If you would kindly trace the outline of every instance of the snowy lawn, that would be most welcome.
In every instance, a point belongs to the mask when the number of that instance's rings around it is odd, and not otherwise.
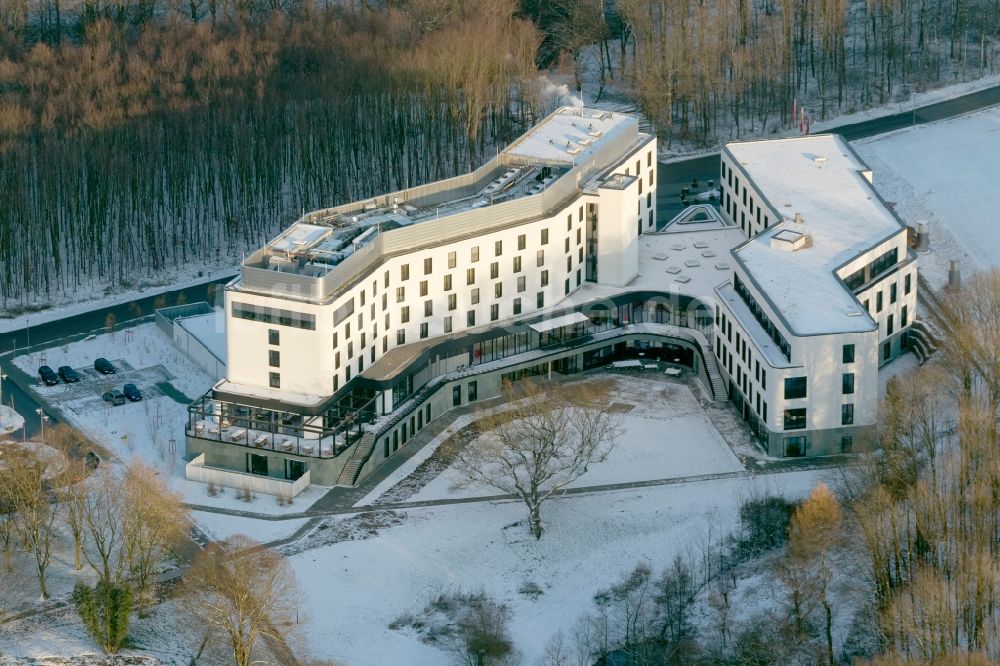
[[[205,534],[215,540],[220,541],[237,534],[246,535],[261,543],[268,543],[291,536],[298,529],[307,522],[307,518],[281,520],[264,520],[198,511],[193,511],[191,515]]]
[[[568,487],[581,487],[739,471],[744,468],[708,418],[690,390],[684,384],[639,376],[599,375],[578,383],[607,390],[607,402],[621,411],[623,431],[605,462],[590,465],[587,472]],[[488,487],[462,487],[462,475],[450,467],[410,499],[418,501],[460,497],[496,495],[499,491]]]
[[[484,590],[512,608],[511,634],[527,665],[537,663],[549,638],[559,630],[569,635],[578,617],[593,609],[592,597],[598,590],[618,581],[641,560],[650,563],[655,572],[665,567],[675,555],[696,554],[705,538],[717,539],[737,528],[739,503],[754,482],[797,499],[808,493],[823,473],[813,470],[765,477],[716,480],[552,499],[542,510],[547,532],[536,542],[527,531],[524,506],[516,502],[462,504],[397,512],[406,519],[370,538],[348,540],[294,554],[290,559],[302,591],[310,626],[308,638],[312,653],[356,666],[390,664],[448,664],[452,657],[422,643],[408,630],[390,630],[387,625],[406,613],[417,614],[440,593]],[[544,593],[534,599],[518,591],[528,581],[537,584]]]
[[[963,274],[1000,265],[1000,227],[995,222],[996,211],[1000,208],[1000,189],[996,188],[997,156],[1000,152],[1000,108],[994,107],[962,117],[921,126],[854,143],[857,150],[873,169],[875,187],[885,199],[896,202],[896,209],[902,219],[910,225],[924,220],[931,223],[931,253],[920,257],[920,270],[936,286],[942,286],[947,280],[948,259],[963,259]]]

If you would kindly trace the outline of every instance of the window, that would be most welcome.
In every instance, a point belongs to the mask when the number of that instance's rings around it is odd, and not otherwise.
[[[564,251],[567,253],[571,252],[570,251],[570,241],[569,237],[568,237],[564,239]]]
[[[353,345],[353,341],[349,341],[347,347],[347,357],[349,360],[353,358],[354,349]]]
[[[890,284],[890,304],[897,302],[897,284]]]
[[[468,383],[467,388],[467,397],[470,402],[477,400],[478,391],[477,382],[473,381]]]
[[[564,294],[569,294],[570,290],[570,279],[566,278],[564,282]]]
[[[846,364],[853,363],[855,360],[855,344],[847,344],[842,346],[842,362]]]
[[[521,313],[522,307],[520,298],[515,298],[513,301],[513,314],[518,315]]]
[[[846,453],[851,453],[853,444],[853,436],[843,436],[841,439],[841,453],[848,454]]]
[[[495,294],[495,298],[501,298],[503,293],[503,282],[496,282],[494,289]]]
[[[540,283],[542,287],[548,286],[549,282],[549,275],[548,270],[542,270],[540,278]]]
[[[461,385],[453,387],[453,406],[460,406],[462,401],[461,396]]]
[[[498,257],[502,255],[502,240],[499,240],[495,241],[495,256]]]
[[[474,263],[479,261],[480,254],[478,245],[471,248],[470,256],[471,260]]]
[[[433,312],[433,300],[428,300],[424,302],[424,316],[432,316]]]
[[[519,276],[517,279],[517,292],[520,293],[526,291],[526,280],[525,276]],[[905,307],[904,310],[905,313]]]
[[[397,345],[401,345],[405,344],[405,329],[401,329],[397,331]]]
[[[870,313],[871,311],[870,304],[870,300],[866,299],[863,303],[866,312]]]
[[[270,388],[280,388],[280,374],[275,372],[269,372],[269,384]]]
[[[467,285],[471,285],[475,283],[475,268],[468,268],[466,272]]]
[[[805,398],[807,395],[807,377],[791,377],[784,380],[784,399],[791,399]]]
[[[904,294],[909,294],[911,290],[911,274],[907,274],[904,278]]]
[[[400,319],[401,323],[405,324],[409,322],[410,316],[410,310],[409,306],[406,306],[400,309]]]
[[[448,294],[448,310],[451,311],[455,310],[457,307],[457,298],[456,294]]]
[[[495,321],[499,319],[499,304],[492,304],[490,307],[490,317],[491,321]]]
[[[429,330],[428,323],[425,322],[420,324],[419,335],[421,339],[427,338]]]
[[[409,279],[409,264],[403,264],[400,269],[401,280],[405,281]]]
[[[901,310],[900,327],[903,328],[908,325],[908,306],[904,305]]]
[[[876,313],[883,311],[883,294],[881,290],[876,293]]]
[[[798,408],[796,409],[789,409],[784,411],[784,430],[789,430],[804,429],[806,426],[806,408]]]
[[[853,403],[850,403],[842,405],[842,425],[852,425],[854,422],[854,407]]]
[[[428,292],[428,280],[424,280],[419,283],[419,296],[426,296]]]
[[[480,301],[480,292],[479,288],[475,288],[471,290],[471,304],[478,304]]]
[[[762,368],[761,373],[761,383],[762,389],[766,390],[767,386],[765,385],[767,384],[766,379],[766,370]],[[765,406],[765,413],[766,411],[766,404]]]
[[[540,244],[545,245],[549,242],[549,231],[547,228],[541,230],[541,239]]]
[[[536,308],[544,308],[544,292],[538,292],[536,295]]]
[[[499,262],[492,262],[490,266],[490,271],[491,279],[497,279],[499,276]]]
[[[270,367],[280,367],[280,352],[275,350],[269,350],[268,354]]]
[[[854,373],[843,373],[842,376],[842,394],[847,395],[854,393],[855,385],[854,383],[855,377]]]
[[[806,443],[806,438],[802,436],[798,437],[784,438],[784,455],[787,457],[800,457],[805,455]]]
[[[513,272],[516,273],[521,272],[522,268],[522,260],[521,256],[515,256],[513,259]]]
[[[432,273],[433,268],[432,259],[428,257],[423,260],[423,267],[424,275],[428,275]]]
[[[476,318],[476,312],[473,310],[469,310],[467,313],[467,327],[474,327]]]
[[[335,353],[335,369],[339,369],[341,364],[341,356],[339,351]]]
[[[453,320],[452,316],[446,316],[444,319],[444,333],[451,333],[453,329]]]
[[[268,475],[268,457],[265,455],[251,454],[247,454],[247,471],[252,474],[266,476]]]
[[[891,357],[891,342],[886,342],[883,346],[883,360],[888,361]]]
[[[544,250],[538,250],[536,253],[536,267],[540,267],[544,265]]]
[[[892,335],[894,326],[894,316],[891,314],[889,314],[886,321],[886,335]]]
[[[570,231],[572,227],[572,216],[570,213],[567,217],[567,231]]]
[[[405,287],[400,286],[396,288],[396,302],[399,303],[405,301]]]
[[[384,287],[388,288],[390,280],[389,275],[389,271],[385,271],[384,276]]]
[[[526,249],[526,235],[521,233],[518,237],[517,243],[518,251]]]
[[[448,268],[451,269],[455,268],[457,264],[457,253],[454,251],[448,253],[448,257],[447,262]]]
[[[576,240],[577,244],[582,244],[582,229],[577,229]]]
[[[268,329],[268,344],[273,345],[280,345],[280,331],[276,329]]]

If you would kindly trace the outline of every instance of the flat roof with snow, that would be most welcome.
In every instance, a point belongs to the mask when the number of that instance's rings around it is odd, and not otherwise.
[[[634,116],[580,107],[562,107],[544,119],[502,152],[515,160],[554,165],[571,165],[586,157],[599,146],[615,136],[628,130],[637,131],[638,121]]]
[[[876,326],[835,273],[839,267],[905,229],[878,197],[866,176],[868,169],[843,138],[835,135],[814,136],[727,144],[724,150],[751,179],[770,208],[784,220],[734,249],[732,254],[744,267],[754,283],[780,313],[793,334],[800,335],[869,331]],[[792,244],[794,233],[805,235],[808,242]],[[796,214],[801,216],[801,223],[795,222]]]

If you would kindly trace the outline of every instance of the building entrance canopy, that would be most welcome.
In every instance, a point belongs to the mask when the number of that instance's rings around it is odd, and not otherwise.
[[[574,312],[529,325],[529,328],[539,333],[544,333],[567,326],[585,322],[589,322],[589,318],[581,312]]]

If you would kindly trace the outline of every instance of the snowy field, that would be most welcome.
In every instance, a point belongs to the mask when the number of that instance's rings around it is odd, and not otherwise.
[[[718,480],[556,498],[542,508],[547,531],[538,542],[526,530],[524,505],[514,502],[460,504],[402,512],[403,523],[383,529],[375,538],[343,541],[290,556],[301,588],[311,627],[308,636],[311,653],[355,666],[393,664],[452,664],[452,657],[419,641],[410,631],[388,629],[389,624],[406,613],[417,614],[440,593],[484,590],[512,608],[511,634],[527,665],[539,662],[546,642],[559,630],[569,635],[578,617],[591,610],[593,593],[616,582],[642,560],[658,572],[677,555],[695,554],[706,539],[716,539],[736,528],[738,504],[754,483],[798,499],[810,491],[822,473],[814,470],[765,477]],[[544,592],[535,599],[518,592],[522,584],[535,582]]]
[[[262,543],[268,543],[290,537],[301,527],[307,523],[309,519],[305,518],[281,520],[266,520],[199,511],[193,511],[191,515],[202,531],[207,536],[219,542],[236,534],[248,535]]]
[[[1000,209],[1000,190],[996,186],[997,173],[1000,168],[1000,108],[994,107],[962,117],[899,131],[852,144],[873,169],[875,187],[886,200],[896,202],[896,209],[901,218],[910,225],[924,220],[931,223],[931,252],[920,257],[920,270],[937,288],[946,283],[949,259],[961,259],[965,277],[975,270],[1000,266],[1000,225],[996,224],[996,211]]]
[[[684,384],[644,376],[598,376],[579,384],[600,385],[600,390],[608,392],[607,401],[621,410],[622,431],[612,452],[604,462],[590,465],[587,472],[568,487],[580,487],[662,479],[743,470],[742,465],[704,413],[696,398]],[[499,491],[493,488],[479,486],[463,488],[460,475],[453,469],[448,469],[430,482],[410,499],[418,501],[463,497],[496,495]]]

